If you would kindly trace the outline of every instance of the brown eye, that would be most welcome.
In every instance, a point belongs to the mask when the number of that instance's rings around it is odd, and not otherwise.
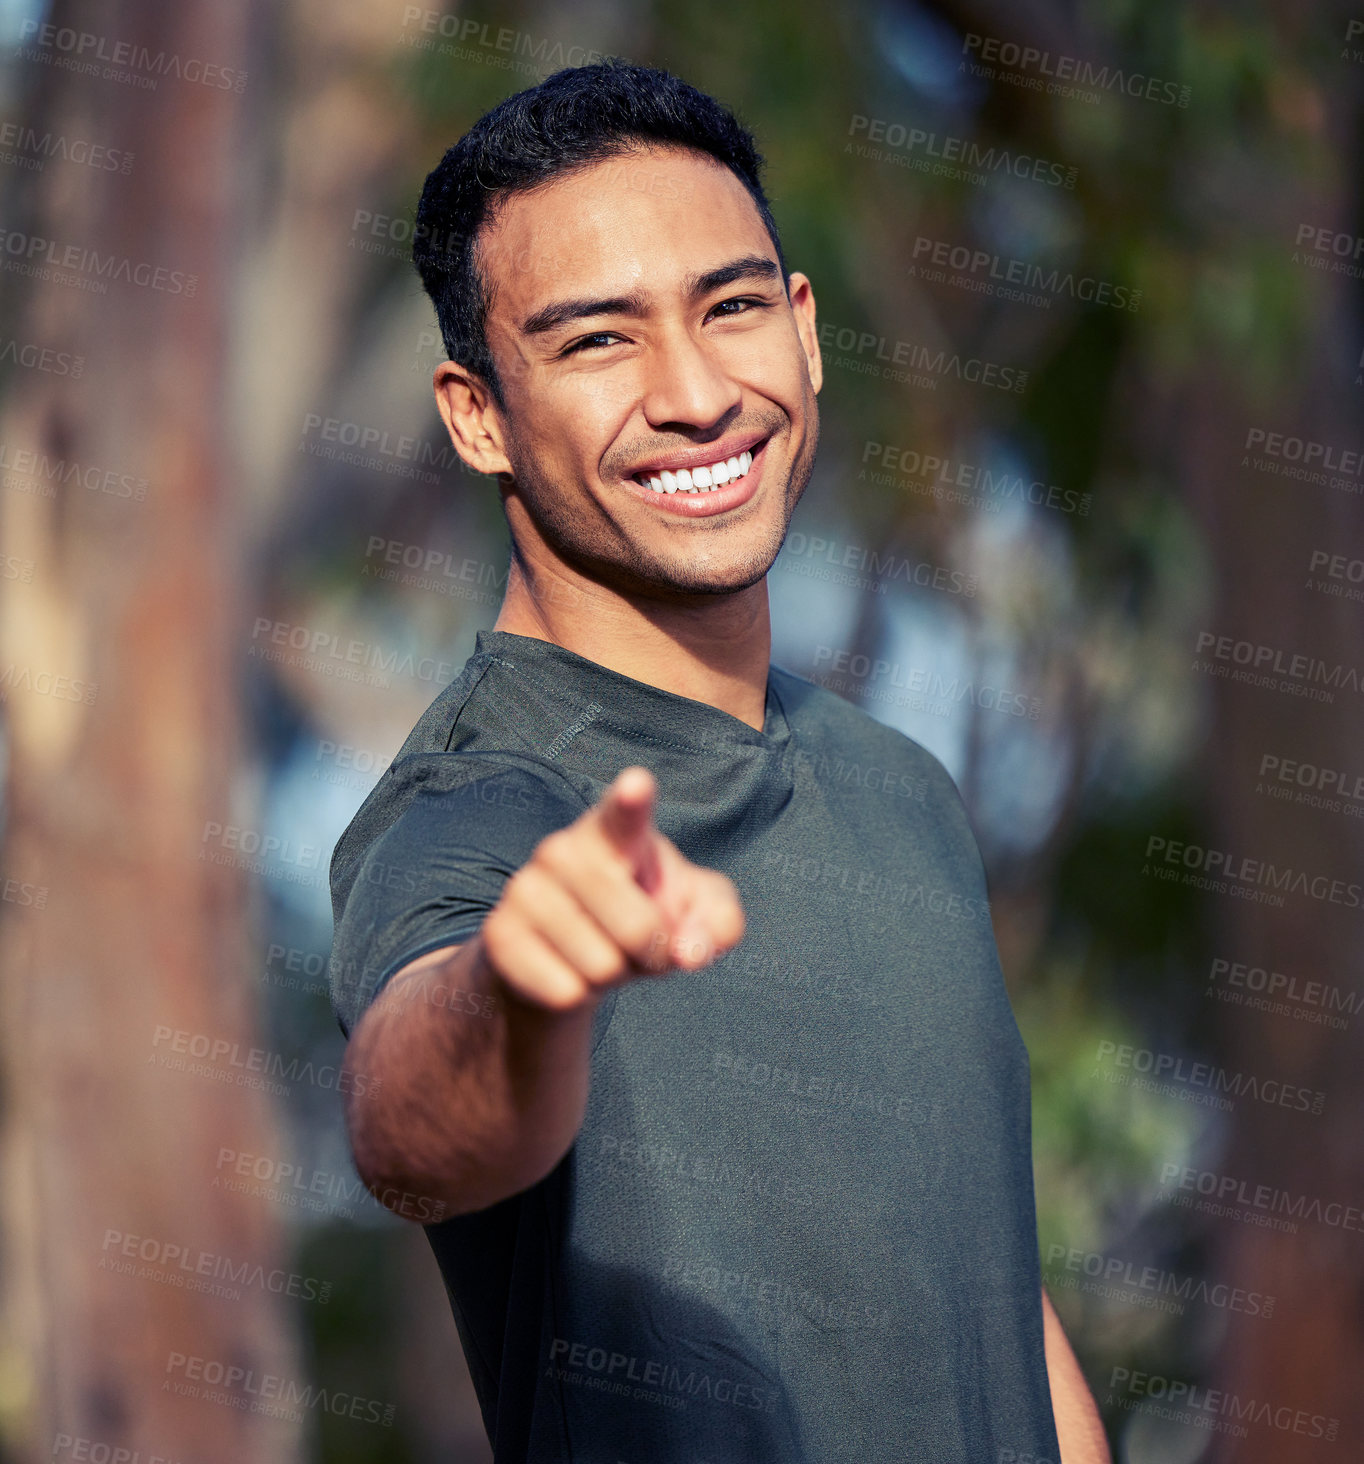
[[[608,342],[616,338],[613,333],[599,332],[582,338],[566,348],[561,354],[565,355],[573,353],[585,348],[594,348],[593,343]]]
[[[758,299],[738,297],[719,302],[712,310],[711,314],[722,311],[726,317],[742,313],[748,313],[755,309],[768,308],[768,302]],[[739,307],[733,311],[725,308],[730,306]]]

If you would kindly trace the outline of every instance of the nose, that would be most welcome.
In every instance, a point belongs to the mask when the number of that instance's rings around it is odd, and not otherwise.
[[[713,427],[742,403],[741,387],[724,369],[707,344],[684,329],[669,332],[649,353],[642,408],[646,420],[655,429],[684,427],[690,429]]]

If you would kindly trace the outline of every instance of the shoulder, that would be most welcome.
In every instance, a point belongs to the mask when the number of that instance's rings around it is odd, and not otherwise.
[[[946,799],[961,805],[955,782],[939,758],[915,739],[884,723],[840,695],[774,663],[771,668],[775,688],[801,746],[801,754],[815,764],[814,774],[864,783],[882,771],[897,780],[895,791],[922,801]]]
[[[546,760],[514,751],[471,751],[401,752],[371,791],[336,844],[330,865],[330,879],[334,916],[339,920],[362,860],[378,850],[410,846],[422,859],[439,858],[441,847],[480,848],[501,861],[521,862],[544,834],[568,824],[590,805],[583,792],[558,768]]]

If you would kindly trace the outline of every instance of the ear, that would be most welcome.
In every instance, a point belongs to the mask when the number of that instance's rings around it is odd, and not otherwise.
[[[455,362],[448,360],[437,366],[433,375],[433,387],[439,412],[453,444],[462,459],[475,471],[489,475],[510,474],[512,469],[504,448],[505,438],[503,417],[489,388],[482,378]]]
[[[811,283],[803,273],[792,271],[789,276],[788,292],[797,330],[807,361],[807,368],[814,392],[818,393],[823,385],[822,360],[817,340],[815,302]]]

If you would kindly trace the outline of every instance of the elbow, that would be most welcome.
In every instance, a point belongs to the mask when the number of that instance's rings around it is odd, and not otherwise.
[[[450,1199],[432,1179],[427,1167],[415,1161],[402,1137],[403,1125],[394,1123],[389,1095],[368,1060],[362,1025],[351,1037],[342,1065],[343,1110],[348,1143],[356,1173],[371,1196],[389,1212],[420,1224],[436,1223],[452,1214]]]
[[[458,1212],[455,1201],[433,1174],[387,1138],[382,1124],[374,1121],[376,1115],[354,1112],[355,1105],[347,1104],[347,1134],[354,1167],[365,1188],[380,1205],[399,1217],[423,1225],[435,1224]]]

